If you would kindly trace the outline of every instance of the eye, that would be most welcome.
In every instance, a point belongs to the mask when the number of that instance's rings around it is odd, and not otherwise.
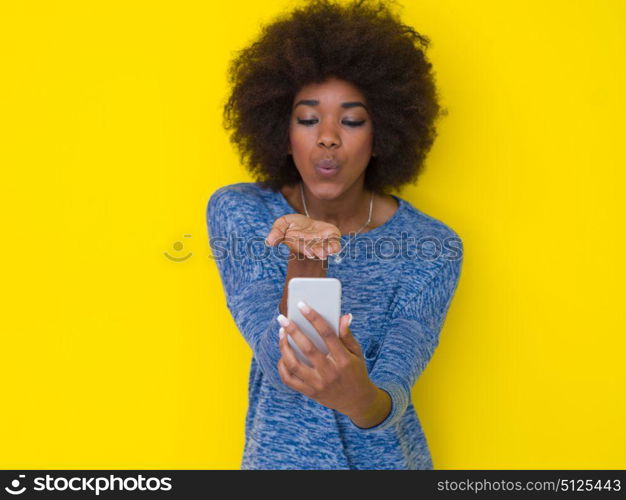
[[[306,120],[298,119],[298,123],[303,125],[310,126],[317,122],[317,120],[316,119],[312,119]]]
[[[357,127],[363,125],[365,122],[365,120],[358,121],[354,121],[344,120],[342,123],[352,127]]]
[[[341,122],[346,125],[351,127],[355,127],[362,126],[365,122],[365,120],[357,121],[356,121],[345,120]],[[314,124],[319,120],[316,119],[311,119],[305,120],[301,119],[297,119],[298,123],[306,126],[310,126]]]

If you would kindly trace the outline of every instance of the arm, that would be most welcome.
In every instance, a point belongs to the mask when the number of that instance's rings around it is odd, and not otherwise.
[[[462,258],[456,260],[445,260],[435,274],[416,295],[405,301],[392,313],[389,327],[379,353],[370,373],[370,379],[378,389],[387,394],[387,399],[377,393],[368,412],[364,413],[360,420],[352,419],[353,424],[364,432],[373,432],[386,429],[398,423],[408,406],[413,385],[426,367],[438,345],[440,332],[459,280],[462,262]],[[390,403],[387,413],[385,399]],[[361,427],[365,423],[367,428]]]
[[[259,235],[254,223],[258,208],[237,190],[226,187],[218,189],[211,197],[207,205],[206,218],[211,249],[218,269],[226,298],[226,303],[237,327],[252,350],[262,372],[271,385],[279,391],[288,392],[293,391],[282,383],[276,366],[280,357],[278,346],[278,325],[276,319],[279,313],[282,290],[273,279],[270,266],[257,259],[252,258],[246,251],[247,246],[253,237],[262,244],[264,234]]]

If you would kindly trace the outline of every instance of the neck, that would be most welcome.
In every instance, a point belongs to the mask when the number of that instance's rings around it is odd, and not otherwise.
[[[302,185],[305,200],[309,215],[312,219],[325,221],[338,227],[343,234],[359,230],[368,221],[370,202],[373,193],[364,189],[363,181],[356,183],[338,197],[330,199],[317,198],[307,187],[303,182]],[[299,198],[301,196],[299,186],[297,190]]]

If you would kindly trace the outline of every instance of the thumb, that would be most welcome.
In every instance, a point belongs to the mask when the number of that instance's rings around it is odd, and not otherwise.
[[[347,349],[357,356],[362,357],[362,354],[360,346],[357,340],[353,336],[349,326],[352,321],[352,313],[342,316],[340,323],[340,338]]]

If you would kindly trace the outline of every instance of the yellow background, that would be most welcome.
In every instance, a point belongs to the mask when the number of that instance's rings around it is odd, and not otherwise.
[[[235,327],[226,306],[215,263],[210,258],[204,213],[209,195],[222,185],[251,180],[221,127],[221,109],[228,90],[225,70],[232,55],[256,37],[260,26],[294,3],[283,1],[173,2],[5,2],[0,9],[0,45],[2,53],[0,156],[2,167],[2,267],[0,461],[1,468],[238,468],[241,459],[250,350]],[[449,110],[419,183],[398,194],[422,210],[452,226],[465,241],[463,274],[435,355],[412,393],[437,469],[554,468],[626,468],[626,396],[623,257],[626,10],[623,0],[525,1],[405,0],[401,17],[433,40],[428,54],[435,67],[443,103]],[[176,256],[192,255],[182,263],[168,260],[163,252]]]

